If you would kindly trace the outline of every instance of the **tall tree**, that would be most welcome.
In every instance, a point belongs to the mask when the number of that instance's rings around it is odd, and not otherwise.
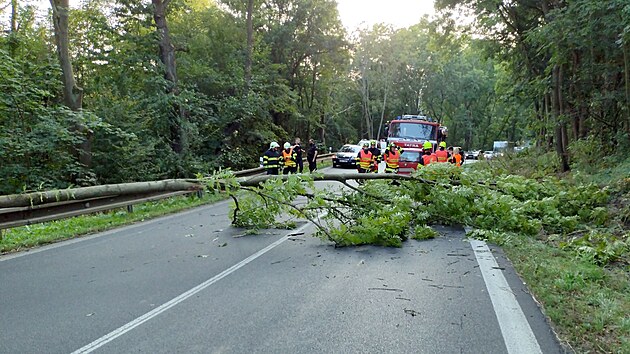
[[[69,35],[68,31],[69,17],[69,0],[50,0],[52,8],[53,20],[57,53],[63,75],[62,76],[64,99],[64,104],[73,111],[79,111],[82,107],[82,101],[83,89],[77,86],[74,75],[69,48]]]
[[[17,32],[17,25],[18,7],[18,1],[16,0],[11,0],[11,32],[13,33]]]
[[[68,30],[69,20],[69,0],[50,0],[52,11],[55,39],[57,50],[57,54],[62,71],[63,96],[64,104],[71,110],[79,113],[82,109],[83,89],[76,84],[69,48],[69,34]],[[91,144],[92,132],[82,121],[80,113],[77,120],[72,129],[79,133],[81,137],[81,141],[75,148],[75,154],[81,164],[88,168],[91,166]],[[80,182],[82,176],[76,175],[75,182]]]
[[[177,74],[176,59],[176,51],[171,39],[166,17],[167,9],[172,0],[152,0],[153,8],[153,16],[155,23],[158,36],[159,56],[164,68],[164,77],[168,83],[167,92],[177,97],[180,93]],[[175,100],[173,100],[172,112],[169,123],[170,131],[170,140],[171,148],[178,154],[185,154],[187,147],[187,137],[184,127],[186,119],[186,113],[184,108]]]
[[[254,4],[254,0],[248,0],[247,7],[246,23],[247,29],[247,48],[245,64],[245,78],[246,90],[249,91],[251,87],[252,74],[252,70],[253,42],[253,18]]]

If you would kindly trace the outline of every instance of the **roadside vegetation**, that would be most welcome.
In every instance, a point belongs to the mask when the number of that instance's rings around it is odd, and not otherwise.
[[[482,161],[463,169],[446,164],[435,164],[417,171],[410,180],[369,180],[357,187],[348,184],[345,190],[315,191],[312,179],[295,176],[284,182],[277,180],[266,181],[258,188],[235,188],[249,192],[240,195],[234,218],[234,225],[255,229],[273,226],[278,215],[286,213],[313,221],[318,227],[317,236],[340,247],[366,244],[401,247],[408,238],[423,240],[437,236],[429,226],[436,224],[466,225],[474,228],[469,237],[483,239],[502,246],[552,322],[562,340],[579,353],[630,353],[630,202],[630,160],[622,155],[604,156],[606,150],[596,149],[573,161],[573,173],[555,173],[559,168],[557,155],[533,149],[517,156],[509,154],[493,161]],[[298,196],[308,200],[296,206],[293,202]]]
[[[542,229],[536,234],[526,236],[509,232],[492,232],[476,231],[477,236],[488,238],[492,242],[500,244],[551,320],[561,339],[569,343],[577,353],[630,353],[630,159],[622,154],[611,154],[606,157],[606,148],[594,145],[585,150],[583,146],[572,145],[574,156],[571,173],[558,176],[555,172],[559,162],[555,154],[532,151],[516,157],[510,155],[492,162],[479,164],[476,168],[492,171],[496,176],[510,174],[524,176],[536,183],[547,183],[551,180],[560,187],[540,207],[539,212],[544,213],[555,227]],[[550,212],[548,206],[557,203],[560,213]],[[570,208],[576,211],[574,216],[564,215]]]
[[[282,215],[314,221],[318,228],[317,236],[340,247],[367,244],[402,247],[407,239],[424,240],[440,236],[430,227],[437,223],[472,226],[471,237],[487,240],[502,247],[551,320],[561,339],[578,352],[624,353],[630,351],[630,206],[630,179],[627,174],[630,159],[621,160],[618,156],[599,157],[599,173],[593,174],[577,167],[584,162],[576,160],[573,173],[558,175],[555,171],[556,155],[532,150],[518,156],[510,155],[491,161],[482,161],[462,169],[446,164],[436,164],[418,171],[410,179],[365,181],[362,185],[347,183],[349,188],[324,190],[315,188],[313,179],[323,175],[292,175],[285,181],[269,180],[256,187],[242,186],[228,171],[206,180],[210,190],[226,189],[237,202],[232,213],[234,225],[251,229],[246,234],[255,235],[259,229],[270,227],[288,227],[292,223]],[[132,214],[122,210],[7,230],[0,244],[2,252],[21,249],[117,227],[225,198],[226,194],[208,193],[203,199],[183,197],[136,206]],[[588,168],[597,171],[592,164],[584,164]],[[293,202],[299,197],[304,201],[297,204]]]
[[[193,194],[189,196],[179,196],[158,201],[139,204],[133,207],[133,212],[128,212],[126,208],[122,208],[104,212],[26,226],[3,230],[0,239],[0,253],[15,252],[39,246],[108,230],[165,215],[170,214],[205,204],[212,203],[225,198],[225,196],[214,194],[205,194],[200,198]]]

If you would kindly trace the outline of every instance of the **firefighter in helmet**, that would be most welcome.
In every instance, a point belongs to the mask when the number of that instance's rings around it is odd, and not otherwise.
[[[356,159],[357,163],[357,169],[359,173],[369,173],[371,170],[374,163],[374,158],[369,148],[368,142],[364,143],[362,148],[357,155]]]
[[[372,172],[374,172],[378,173],[378,166],[381,161],[382,155],[381,157],[381,152],[380,148],[377,147],[377,141],[375,140],[371,140],[370,143],[370,147],[369,149],[372,154],[374,161],[373,165],[372,166]]]
[[[423,153],[422,157],[419,162],[420,164],[424,166],[428,166],[429,164],[437,162],[437,157],[435,153],[433,153],[433,146],[430,141],[426,141],[423,145]]]
[[[284,165],[283,174],[296,173],[297,171],[297,155],[293,148],[289,142],[285,142],[284,146],[284,150],[282,150],[282,160]]]
[[[403,151],[400,147],[396,146],[394,143],[390,142],[388,146],[383,155],[383,159],[386,164],[385,169],[385,173],[393,173],[397,175],[399,168],[400,157]]]
[[[439,143],[439,148],[435,153],[435,154],[437,158],[437,162],[444,163],[448,162],[450,157],[448,151],[446,150],[446,146],[447,146],[445,141],[443,141]]]
[[[269,149],[264,153],[263,158],[263,166],[266,170],[267,175],[278,175],[280,166],[280,159],[281,155],[278,149],[280,147],[278,143],[274,141],[275,142],[271,142]]]

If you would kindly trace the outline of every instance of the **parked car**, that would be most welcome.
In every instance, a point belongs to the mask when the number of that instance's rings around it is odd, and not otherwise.
[[[356,167],[356,158],[361,148],[359,145],[346,144],[341,147],[337,153],[333,156],[332,160],[334,168],[339,167]]]
[[[478,159],[480,152],[481,151],[470,150],[465,153],[465,159]]]
[[[494,158],[495,156],[494,152],[492,151],[484,151],[483,156],[484,159],[486,160],[490,160]]]

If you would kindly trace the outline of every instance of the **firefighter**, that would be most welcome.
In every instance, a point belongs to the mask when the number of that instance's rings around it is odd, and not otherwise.
[[[284,146],[284,150],[282,152],[282,160],[284,165],[283,174],[296,173],[297,169],[297,155],[293,148],[289,142],[285,142]]]
[[[449,154],[447,150],[446,149],[446,143],[447,142],[443,141],[439,143],[439,150],[435,152],[435,154],[437,158],[437,162],[442,163],[448,162],[449,158]]]
[[[263,167],[265,167],[267,175],[278,175],[280,166],[280,153],[277,149],[280,147],[278,143],[274,141],[275,142],[271,142],[269,149],[264,153],[263,158]]]
[[[399,169],[399,165],[400,157],[403,151],[400,147],[397,146],[393,143],[389,143],[388,147],[383,155],[383,160],[385,161],[386,165],[385,169],[385,173],[392,173],[397,174]]]
[[[374,159],[367,142],[363,144],[363,148],[359,152],[356,157],[357,165],[357,169],[359,173],[369,173],[371,170],[374,163]]]
[[[372,154],[374,161],[372,168],[372,172],[378,173],[378,169],[379,163],[380,163],[382,158],[380,148],[377,147],[377,143],[376,140],[371,140],[370,143],[370,147],[369,149]]]
[[[432,152],[433,147],[431,143],[432,142],[426,141],[423,145],[423,155],[419,162],[420,165],[427,166],[432,163],[433,163],[437,162],[437,158],[436,154]]]

